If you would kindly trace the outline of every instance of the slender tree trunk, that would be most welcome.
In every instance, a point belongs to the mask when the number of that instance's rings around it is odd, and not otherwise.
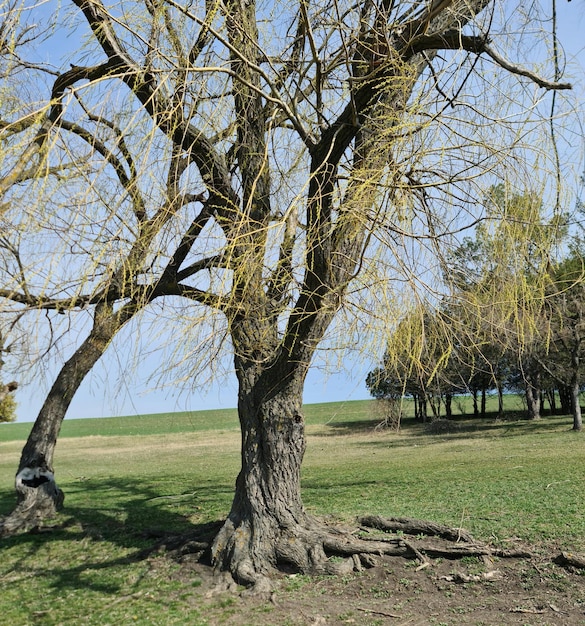
[[[497,383],[498,403],[498,417],[502,417],[504,412],[503,399],[503,387],[501,383]]]
[[[485,419],[486,413],[486,402],[487,398],[486,389],[482,389],[481,396],[481,417]]]
[[[479,416],[478,397],[477,398],[478,390],[473,388],[472,392],[473,406],[474,417],[478,417]]]
[[[447,420],[452,418],[452,394],[446,392],[445,397],[445,410]]]
[[[17,505],[14,511],[0,522],[0,536],[26,531],[39,525],[43,520],[53,516],[62,507],[64,496],[62,490],[56,484],[53,466],[53,455],[63,419],[76,392],[87,374],[102,355],[112,339],[123,323],[132,315],[134,310],[129,308],[113,314],[111,305],[98,305],[96,308],[93,328],[86,339],[63,366],[46,398],[22,451],[15,482],[17,497]]]
[[[579,431],[582,430],[582,415],[580,403],[580,389],[579,385],[578,380],[572,384],[571,389],[571,399],[573,419],[573,430]]]
[[[428,401],[431,407],[431,408],[433,415],[433,420],[439,419],[440,417],[440,397],[438,400],[436,396],[435,396],[431,394]]]
[[[558,393],[559,391],[559,402],[560,400],[562,414],[569,414],[571,411],[571,395],[569,386],[565,384],[559,384]]]
[[[552,415],[556,414],[557,410],[556,403],[556,392],[554,387],[552,387],[548,390],[547,395],[551,413]]]
[[[422,396],[420,396],[419,401],[421,420],[424,423],[426,423],[428,419],[428,415],[427,402],[426,397]]]
[[[580,349],[579,342],[576,342],[576,346],[571,354],[571,365],[572,369],[571,384],[571,406],[573,418],[573,430],[578,431],[582,430],[582,418],[580,402],[580,395],[579,372],[580,361],[579,354]]]
[[[540,419],[540,406],[541,402],[540,397],[540,374],[537,373],[533,375],[527,375],[525,383],[527,406],[528,411],[527,416],[528,420]]]

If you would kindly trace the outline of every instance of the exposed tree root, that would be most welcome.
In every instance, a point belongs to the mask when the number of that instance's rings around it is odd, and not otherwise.
[[[561,566],[570,568],[579,569],[585,569],[585,556],[569,552],[565,552],[563,551],[555,557],[554,562]]]
[[[232,589],[234,580],[256,594],[271,591],[279,572],[341,575],[375,566],[381,556],[395,556],[419,561],[422,567],[428,566],[432,557],[457,559],[467,556],[511,558],[528,558],[533,555],[525,550],[502,550],[476,540],[467,532],[424,521],[407,518],[383,518],[368,516],[359,519],[360,529],[347,529],[330,526],[321,521],[309,518],[307,525],[280,530],[272,545],[254,544],[254,537],[242,526],[237,528],[228,521],[217,531],[218,525],[205,527],[203,535],[160,542],[159,546],[172,551],[180,560],[190,555],[213,564],[218,574],[218,592]]]
[[[369,515],[358,518],[358,523],[366,527],[392,532],[401,532],[412,535],[417,535],[422,534],[430,536],[437,536],[452,541],[463,541],[471,543],[476,541],[471,535],[461,528],[456,529],[429,521],[410,518],[383,518],[379,516]]]

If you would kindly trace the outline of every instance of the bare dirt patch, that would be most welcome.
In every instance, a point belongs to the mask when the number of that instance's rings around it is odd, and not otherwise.
[[[270,598],[250,595],[244,590],[213,594],[217,581],[211,569],[185,556],[176,575],[184,579],[200,578],[201,583],[192,599],[210,625],[251,626],[286,626],[358,624],[364,626],[392,624],[398,626],[512,625],[533,626],[583,626],[585,622],[585,577],[577,571],[570,571],[544,558],[495,560],[488,566],[481,559],[473,558],[456,561],[438,558],[422,569],[416,561],[393,557],[380,557],[375,567],[342,577],[312,577],[301,575],[282,575]]]

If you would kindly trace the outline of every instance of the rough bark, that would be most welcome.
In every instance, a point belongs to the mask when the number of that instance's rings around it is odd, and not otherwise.
[[[274,544],[262,547],[257,539],[258,546],[273,555],[274,567],[283,566],[286,572],[297,571],[340,574],[375,566],[380,556],[391,556],[417,560],[423,568],[429,565],[429,558],[458,559],[471,556],[481,557],[488,562],[493,558],[530,558],[534,555],[528,550],[511,548],[503,550],[477,540],[465,530],[446,526],[412,518],[384,518],[377,516],[365,516],[358,519],[359,527],[344,528],[334,527],[305,516],[305,521],[286,528],[272,528]],[[200,535],[184,537],[169,537],[157,542],[151,550],[167,549],[181,560],[188,554],[204,560],[210,552],[216,557],[219,543],[228,538],[232,551],[232,557],[227,559],[226,564],[234,564],[233,555],[240,557],[249,553],[248,545],[254,534],[247,528],[236,534],[228,521],[212,543],[209,537],[211,528],[203,528]],[[271,586],[267,576],[271,571],[265,567],[266,576],[259,574],[252,561],[243,558],[237,571],[231,569],[230,573],[241,582],[253,582],[255,592],[268,591]],[[231,577],[218,576],[219,590],[234,589]],[[572,564],[579,566],[573,559]]]
[[[224,526],[213,543],[212,552],[213,564],[222,569],[228,569],[240,582],[257,583],[262,577],[270,575],[270,569],[287,560],[301,570],[311,570],[319,566],[320,555],[313,554],[303,546],[312,523],[305,511],[300,496],[300,470],[305,448],[304,421],[301,404],[302,388],[297,381],[276,390],[251,388],[245,389],[245,381],[241,381],[238,409],[242,433],[241,462],[242,466],[236,481],[235,495],[230,513]]]
[[[562,551],[555,557],[554,562],[564,567],[580,569],[580,570],[585,569],[585,556],[581,554],[574,554],[576,553]]]

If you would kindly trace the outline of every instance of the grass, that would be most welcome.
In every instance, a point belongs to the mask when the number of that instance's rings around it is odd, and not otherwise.
[[[66,508],[52,531],[2,540],[0,567],[0,614],[4,623],[18,625],[78,624],[112,624],[207,624],[198,602],[198,580],[179,577],[177,567],[162,557],[144,561],[133,556],[150,542],[144,531],[184,531],[227,514],[239,465],[239,434],[234,410],[209,412],[66,421],[56,453],[57,477],[66,494]],[[546,417],[535,423],[517,419],[460,420],[460,430],[449,435],[428,435],[422,426],[406,419],[400,434],[375,430],[374,403],[366,401],[306,406],[308,447],[303,473],[304,502],[311,512],[349,522],[362,513],[419,517],[465,528],[481,538],[505,544],[513,537],[537,546],[585,551],[585,514],[580,505],[585,499],[585,485],[582,480],[583,436],[570,430],[570,417]],[[22,444],[31,424],[8,424],[0,427],[0,514],[9,512],[13,504],[12,481]]]
[[[85,437],[98,435],[110,437],[114,436],[155,435],[179,433],[192,433],[206,431],[238,431],[239,427],[236,409],[220,409],[214,410],[124,416],[114,418],[72,419],[65,420],[60,435],[60,439]],[[372,419],[371,402],[367,400],[341,403],[333,403],[313,404],[308,407],[306,419],[308,425],[336,423],[367,421]],[[0,424],[0,443],[26,439],[32,425],[32,423],[21,422],[12,424]]]

